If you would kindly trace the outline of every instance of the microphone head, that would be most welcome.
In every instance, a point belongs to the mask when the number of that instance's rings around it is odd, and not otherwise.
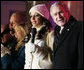
[[[36,28],[32,28],[31,31],[31,42],[34,43],[34,40],[36,32]]]
[[[31,30],[31,34],[34,35],[36,34],[36,28],[32,28]]]

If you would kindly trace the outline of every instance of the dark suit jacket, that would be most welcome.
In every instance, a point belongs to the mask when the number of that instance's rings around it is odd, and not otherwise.
[[[15,58],[11,56],[8,54],[4,55],[1,59],[1,69],[24,69],[25,59],[25,47],[23,46],[22,45],[16,54],[16,57]]]
[[[58,27],[60,26],[56,26],[54,34],[55,35],[54,46],[53,45],[54,51],[54,58],[53,59],[54,69],[79,69],[83,68],[83,23],[77,21],[71,16],[68,23],[66,24],[61,34],[61,36],[60,34],[57,39],[57,35],[57,30],[61,29]]]

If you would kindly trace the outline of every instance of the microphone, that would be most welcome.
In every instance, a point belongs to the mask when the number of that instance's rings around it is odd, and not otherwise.
[[[36,28],[32,28],[31,33],[31,42],[34,43],[34,40],[36,32]]]

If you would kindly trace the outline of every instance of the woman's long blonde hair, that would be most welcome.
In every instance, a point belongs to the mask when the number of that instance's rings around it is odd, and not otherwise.
[[[16,47],[15,48],[16,52],[23,44],[24,46],[24,42],[23,41],[26,35],[30,33],[30,28],[29,30],[30,26],[28,23],[23,23],[25,24],[17,25],[16,25],[14,29],[15,29],[16,32],[18,29],[22,31],[23,35],[19,41],[18,42]]]

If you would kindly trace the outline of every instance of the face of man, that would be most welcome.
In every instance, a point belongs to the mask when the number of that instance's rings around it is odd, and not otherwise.
[[[57,6],[52,7],[51,13],[52,11],[52,17],[55,23],[59,26],[63,26],[68,22],[70,14],[68,14],[70,13],[66,11],[62,6],[59,5]]]

